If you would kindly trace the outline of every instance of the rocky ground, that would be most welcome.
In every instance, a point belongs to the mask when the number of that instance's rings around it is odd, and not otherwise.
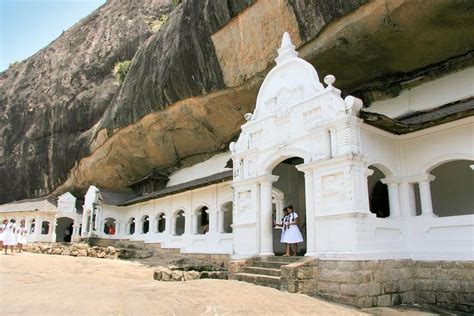
[[[2,303],[0,309],[0,315],[76,315],[110,315],[149,315],[154,314],[181,315],[286,314],[351,315],[364,314],[365,312],[388,315],[417,313],[409,310],[379,309],[362,311],[309,297],[304,295],[284,293],[274,289],[257,286],[243,282],[222,280],[197,280],[185,282],[158,282],[153,280],[154,268],[134,262],[86,257],[60,256],[27,253],[19,254],[12,255],[0,254],[0,295]]]
[[[90,246],[85,243],[76,243],[72,244],[68,243],[35,243],[28,245],[25,249],[25,251],[35,253],[55,255],[72,256],[77,257],[90,257],[101,258],[116,259],[119,257],[120,251],[113,247],[108,247]]]

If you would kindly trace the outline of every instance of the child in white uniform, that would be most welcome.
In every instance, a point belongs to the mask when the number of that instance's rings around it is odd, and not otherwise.
[[[284,243],[284,239],[286,228],[287,230],[288,218],[288,212],[286,206],[283,210],[284,215],[282,219],[282,229],[280,242],[283,243]]]
[[[11,219],[9,223],[7,224],[4,235],[4,241],[3,243],[5,251],[5,254],[7,254],[7,250],[9,246],[13,255],[13,249],[15,245],[16,247],[16,230],[17,228],[15,223],[15,219]]]
[[[21,253],[23,248],[26,244],[27,243],[26,238],[27,231],[25,220],[22,220],[20,226],[17,230],[17,236],[18,252]]]
[[[0,249],[4,248],[3,247],[4,235],[6,227],[8,223],[8,220],[6,219],[4,219],[2,224],[0,226]]]
[[[288,223],[288,227],[285,231],[283,242],[287,243],[286,254],[283,256],[290,256],[291,244],[295,244],[295,250],[293,255],[296,256],[297,254],[297,243],[303,242],[303,238],[298,226],[299,221],[298,218],[298,214],[294,210],[292,204],[287,207],[288,211],[288,217],[287,215]]]

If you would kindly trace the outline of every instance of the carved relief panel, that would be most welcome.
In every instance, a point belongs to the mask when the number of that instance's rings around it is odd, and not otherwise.
[[[253,203],[252,202],[252,192],[251,190],[247,190],[247,191],[240,192],[238,193],[238,197],[237,199],[239,208],[239,212],[243,213],[248,212],[252,210]]]

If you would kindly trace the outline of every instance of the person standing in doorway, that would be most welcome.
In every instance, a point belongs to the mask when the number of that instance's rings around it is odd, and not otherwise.
[[[12,255],[13,255],[13,249],[16,245],[16,232],[17,228],[15,224],[16,220],[12,218],[6,227],[4,237],[4,243],[3,243],[6,255],[8,254],[7,251],[8,247],[10,247]]]
[[[288,211],[287,220],[288,218],[288,224],[287,222],[288,227],[285,231],[283,240],[287,245],[286,250],[286,254],[283,256],[290,256],[291,246],[294,243],[294,251],[293,255],[296,256],[297,254],[297,243],[303,242],[303,238],[298,226],[299,222],[298,218],[298,214],[294,210],[293,205],[288,205],[287,209]]]
[[[283,243],[284,243],[285,232],[288,228],[288,211],[286,207],[283,210],[283,216],[281,220],[282,225],[278,225],[276,226],[281,226],[282,229],[281,234],[280,242]]]

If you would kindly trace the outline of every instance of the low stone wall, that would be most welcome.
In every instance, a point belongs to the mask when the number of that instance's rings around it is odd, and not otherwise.
[[[195,258],[209,261],[214,263],[224,268],[227,268],[229,260],[229,255],[225,254],[212,254],[190,253],[182,253],[179,248],[162,248],[160,243],[146,243],[143,241],[131,241],[127,239],[109,239],[92,237],[87,239],[87,243],[92,244],[90,245],[105,247],[112,246],[116,248],[131,249],[139,249],[152,251],[156,254],[163,254],[170,253],[174,254],[178,253],[183,256]],[[153,254],[149,255],[152,256]]]
[[[281,267],[282,272],[281,279],[281,284],[280,289],[292,293],[301,293],[311,295],[317,290],[317,283],[319,272],[318,260],[313,258],[309,258],[297,262],[286,265]]]
[[[319,260],[319,275],[315,276],[317,280],[317,289],[315,295],[335,301],[360,307],[385,306],[419,303],[432,304],[442,307],[468,312],[474,312],[474,262],[421,261],[405,260],[340,261]]]
[[[442,307],[470,313],[474,313],[474,262],[431,261],[393,260],[350,261],[332,260],[321,260],[308,258],[281,267],[282,272],[280,289],[292,293],[302,293],[361,308],[419,303],[436,305]],[[229,279],[235,279],[235,274],[243,271],[243,267],[247,266],[252,259],[246,260],[234,260],[229,263]]]
[[[415,302],[415,297],[414,292],[415,288],[414,271],[413,272],[414,262],[410,260],[383,260],[361,261],[341,261],[319,260],[319,274],[317,278],[317,288],[315,295],[334,301],[359,307],[388,306],[400,304],[411,304]]]
[[[199,279],[227,279],[228,275],[227,276],[227,271],[201,271],[203,272],[195,271],[186,271],[179,269],[167,267],[156,267],[158,268],[154,271],[153,278],[158,281],[170,281],[174,282],[179,281],[187,281]]]
[[[225,269],[227,269],[228,268],[228,264],[230,260],[229,255],[225,254],[209,254],[189,253],[179,253],[183,256],[195,258],[212,262],[217,265]]]
[[[32,243],[34,244],[29,244],[25,251],[36,253],[56,255],[62,255],[82,257],[93,257],[98,258],[117,259],[120,253],[120,251],[111,246],[107,247],[92,246],[92,247],[87,244],[83,243],[68,244],[56,243]]]
[[[435,304],[438,306],[446,308],[460,310],[465,312],[474,313],[474,262],[431,261],[417,261],[414,266],[414,276],[416,280],[415,287],[415,302],[420,303]]]

